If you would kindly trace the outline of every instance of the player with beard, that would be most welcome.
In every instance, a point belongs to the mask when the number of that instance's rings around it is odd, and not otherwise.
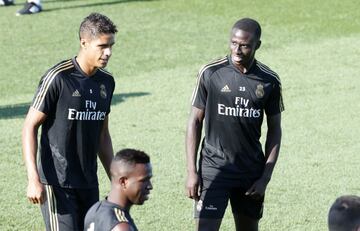
[[[277,74],[255,59],[255,54],[261,44],[261,28],[258,22],[249,18],[243,18],[235,23],[231,30],[230,41],[230,55],[207,64],[200,71],[192,99],[192,105],[187,127],[186,140],[187,173],[186,186],[187,196],[195,200],[195,214],[197,229],[207,231],[219,230],[220,225],[229,200],[231,205],[237,231],[253,231],[258,230],[258,222],[262,215],[265,190],[270,180],[279,153],[281,138],[281,112],[284,110],[282,100],[280,79]],[[265,113],[268,127],[264,152],[260,143],[261,127]],[[205,136],[201,146],[198,169],[196,165],[197,153],[199,148],[203,124],[205,128]]]

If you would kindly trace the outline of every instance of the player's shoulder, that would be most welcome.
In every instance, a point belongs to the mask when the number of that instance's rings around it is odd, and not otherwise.
[[[119,208],[115,207],[114,206],[113,211],[115,216],[118,222],[130,223],[129,222],[129,220],[125,211]]]
[[[116,207],[112,204],[106,201],[107,200],[97,201],[94,205],[91,206],[86,215],[86,218],[88,218],[92,220],[97,220],[106,217],[117,220],[116,210],[115,212]]]
[[[213,73],[220,68],[221,68],[229,64],[229,61],[227,56],[225,56],[220,58],[214,59],[201,67],[199,71],[198,76],[203,76],[205,73],[208,77],[209,76]]]
[[[105,77],[112,79],[114,79],[113,74],[107,70],[103,68],[99,68],[98,71],[99,69],[99,74],[103,75]]]
[[[281,84],[280,78],[278,74],[266,65],[261,62],[257,60],[256,59],[256,64],[255,64],[259,73],[261,76],[262,77],[268,79],[269,81]]]
[[[115,80],[113,76],[110,72],[103,68],[99,68],[96,74],[98,79],[99,78],[102,79],[102,80],[107,82],[111,85],[115,85]]]
[[[93,216],[98,212],[101,207],[101,202],[103,201],[99,201],[97,202],[91,206],[89,210],[88,210],[86,215],[87,217],[92,216]]]
[[[94,222],[96,220],[97,214],[98,211],[100,206],[101,206],[101,201],[99,201],[97,202],[90,207],[87,212],[85,218],[85,226],[87,226]]]
[[[61,61],[56,64],[50,68],[48,70],[44,75],[43,78],[52,78],[60,76],[62,76],[63,73],[68,71],[69,70],[74,68],[74,63],[73,65],[72,59],[67,59],[62,61]]]
[[[73,63],[72,59],[65,59],[67,60],[63,60],[59,62],[53,66],[47,71],[50,72],[51,72],[55,74],[56,73],[61,73],[63,71],[74,67],[74,63]]]
[[[58,86],[58,83],[62,81],[60,79],[70,70],[74,68],[74,65],[71,59],[69,59],[61,61],[53,66],[47,70],[43,76],[41,77],[40,84],[45,84],[46,86],[50,85],[54,86]]]

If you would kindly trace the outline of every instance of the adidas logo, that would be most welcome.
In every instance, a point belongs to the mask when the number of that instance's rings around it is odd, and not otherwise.
[[[77,89],[73,92],[72,96],[75,97],[81,97],[81,95]]]
[[[231,92],[230,87],[229,89],[228,85],[225,85],[221,90],[221,92]]]

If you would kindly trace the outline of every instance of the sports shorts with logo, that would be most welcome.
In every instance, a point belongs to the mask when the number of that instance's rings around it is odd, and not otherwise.
[[[98,187],[85,189],[61,188],[63,187],[48,185],[44,185],[46,194],[46,201],[41,205],[41,209],[42,213],[45,223],[47,231],[83,231],[84,227],[84,219],[87,212],[89,208],[99,200],[99,192]]]
[[[231,205],[233,214],[241,214],[249,217],[254,219],[258,219],[262,218],[264,197],[260,199],[255,199],[249,196],[244,195],[247,189],[238,187],[234,187],[228,184],[224,184],[220,182],[213,181],[207,180],[202,179],[200,191],[200,200],[195,202],[194,211],[194,218],[219,219],[223,218],[226,209],[228,204],[229,200]]]

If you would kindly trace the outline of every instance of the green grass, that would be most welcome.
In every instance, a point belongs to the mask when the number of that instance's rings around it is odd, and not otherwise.
[[[262,46],[257,54],[258,59],[276,71],[281,76],[286,110],[283,114],[283,138],[280,157],[266,195],[264,216],[259,229],[268,231],[289,230],[326,230],[326,218],[329,206],[337,196],[344,194],[360,194],[359,178],[360,148],[359,140],[360,82],[358,75],[358,58],[360,54],[360,5],[359,1],[314,0],[294,1],[290,0],[268,1],[203,0],[187,1],[119,1],[112,0],[75,1],[44,1],[44,13],[26,17],[14,17],[15,11],[22,6],[22,1],[17,0],[17,6],[0,8],[0,49],[2,56],[0,64],[0,151],[0,180],[0,230],[44,230],[41,214],[38,206],[31,205],[25,197],[26,183],[26,172],[21,156],[21,130],[27,106],[31,101],[41,75],[51,66],[62,60],[76,55],[78,48],[77,32],[80,21],[91,12],[98,11],[108,15],[119,27],[114,53],[108,68],[116,78],[115,98],[110,116],[110,127],[115,151],[127,146],[142,149],[151,154],[154,174],[154,189],[148,202],[143,206],[133,206],[132,213],[140,230],[193,230],[192,202],[184,196],[185,165],[184,142],[185,126],[190,106],[189,102],[198,69],[209,60],[226,54],[230,26],[239,18],[249,16],[258,19],[263,29]],[[109,191],[109,183],[102,168],[99,168],[101,198]],[[232,215],[228,210],[220,230],[234,230]]]

